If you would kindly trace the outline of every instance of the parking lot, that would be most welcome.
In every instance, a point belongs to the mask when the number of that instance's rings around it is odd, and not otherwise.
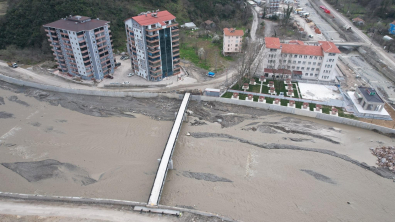
[[[134,76],[129,76],[129,73],[132,73],[131,64],[131,59],[121,60],[121,55],[115,56],[117,63],[122,63],[115,71],[113,75],[113,79],[103,79],[103,81],[98,84],[98,87],[102,87],[121,86],[125,87],[129,86],[131,87],[135,86],[148,87],[153,86],[153,87],[157,86],[172,85],[172,86],[182,84],[187,84],[195,82],[196,80],[189,77],[185,77],[182,68],[181,70],[181,74],[163,79],[162,81],[156,82],[149,81],[141,77],[133,75]]]

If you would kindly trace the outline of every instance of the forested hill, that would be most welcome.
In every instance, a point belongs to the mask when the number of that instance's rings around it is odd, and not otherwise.
[[[122,48],[125,43],[124,19],[134,16],[143,11],[160,9],[169,11],[176,16],[179,23],[184,22],[193,21],[198,24],[207,19],[218,20],[236,19],[235,15],[239,14],[240,8],[243,3],[239,0],[8,0],[7,14],[0,18],[0,49],[3,49],[10,45],[14,45],[19,48],[33,48],[50,52],[42,25],[65,17],[69,15],[81,15],[110,21],[114,39],[114,48]]]

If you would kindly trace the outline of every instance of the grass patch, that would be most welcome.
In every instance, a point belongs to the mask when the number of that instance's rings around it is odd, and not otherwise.
[[[207,70],[210,69],[210,65],[204,60],[201,60],[195,52],[195,50],[193,47],[189,47],[185,45],[182,45],[182,47],[180,47],[180,56],[181,58],[186,59],[190,61],[199,67]]]

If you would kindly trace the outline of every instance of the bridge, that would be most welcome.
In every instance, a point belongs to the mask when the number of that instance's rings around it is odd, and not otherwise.
[[[367,45],[366,43],[360,42],[339,42],[333,41],[334,44],[338,47],[358,47]],[[318,44],[318,41],[305,41],[306,44]]]
[[[185,117],[185,113],[190,99],[190,93],[186,93],[183,99],[172,128],[163,153],[161,158],[154,182],[148,201],[148,206],[153,207],[158,206],[164,185],[168,169],[172,169],[173,162],[172,161],[172,157],[179,133],[181,129],[182,123]]]

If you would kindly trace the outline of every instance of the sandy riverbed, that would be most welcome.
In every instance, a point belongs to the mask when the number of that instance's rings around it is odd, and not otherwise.
[[[22,193],[56,195],[94,197],[130,200],[143,202],[147,201],[160,157],[172,125],[172,121],[157,121],[139,114],[131,114],[137,118],[125,117],[95,117],[39,101],[23,94],[0,89],[0,94],[4,103],[0,107],[0,141],[0,177],[0,191]],[[13,164],[17,162],[28,162],[23,164]]]
[[[190,119],[192,123],[200,122],[200,124],[184,124],[179,141],[174,154],[174,170],[169,172],[160,204],[185,206],[215,213],[243,221],[392,221],[395,215],[395,206],[393,202],[395,195],[395,183],[390,179],[384,178],[358,164],[365,163],[370,166],[375,166],[376,159],[368,149],[383,144],[394,144],[393,139],[373,132],[343,125],[294,116],[279,114],[268,114],[248,119],[249,115],[229,114],[233,110],[225,105],[220,108],[207,105],[205,111],[222,109],[223,113],[216,116],[222,125],[222,119],[233,115],[235,119],[244,118],[244,122],[224,128],[218,123],[205,122],[203,115],[199,120]],[[188,131],[192,136],[185,136]],[[328,155],[319,152],[333,153]]]

